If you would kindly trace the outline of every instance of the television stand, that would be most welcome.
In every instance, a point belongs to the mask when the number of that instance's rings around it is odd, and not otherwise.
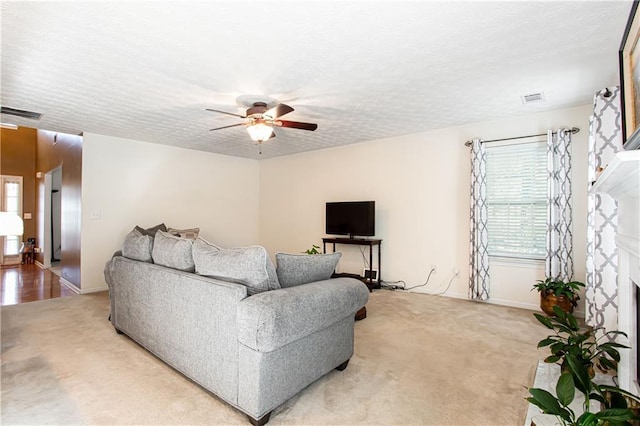
[[[381,288],[381,239],[371,239],[349,238],[323,238],[323,253],[326,253],[326,243],[333,244],[333,252],[336,252],[336,244],[340,244],[364,246],[369,246],[369,278],[362,278],[366,285],[371,289],[377,289]],[[373,272],[373,247],[377,245],[378,251],[378,271],[376,280],[372,280]]]

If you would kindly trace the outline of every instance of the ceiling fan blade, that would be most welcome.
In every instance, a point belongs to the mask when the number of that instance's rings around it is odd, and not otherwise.
[[[221,127],[210,129],[210,131],[213,131],[227,128],[240,126],[244,126],[246,124],[244,123],[238,123],[240,124],[235,124]]]
[[[307,123],[294,121],[278,120],[273,122],[274,124],[281,127],[286,127],[306,130],[313,131],[317,129],[318,125],[314,123]]]
[[[273,119],[275,119],[279,117],[294,111],[294,108],[291,107],[285,104],[279,104],[274,107],[266,111],[265,111],[263,115],[271,117]]]
[[[242,118],[246,118],[246,116],[241,115],[224,111],[214,109],[206,108],[207,111],[210,111],[224,114],[238,117]]]

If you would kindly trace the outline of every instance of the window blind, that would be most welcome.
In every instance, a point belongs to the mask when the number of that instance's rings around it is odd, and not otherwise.
[[[490,256],[496,256],[543,259],[546,252],[546,193],[547,189],[546,152],[545,141],[501,146],[487,146],[486,152],[487,203],[488,207],[488,248]]]

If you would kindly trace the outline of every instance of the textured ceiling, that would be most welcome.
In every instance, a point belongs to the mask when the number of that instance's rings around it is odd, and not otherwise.
[[[617,53],[631,5],[631,1],[507,2],[333,1],[87,2],[2,2],[1,103],[5,106],[43,113],[39,121],[2,115],[1,121],[67,133],[90,132],[249,158],[265,158],[523,114],[591,103],[595,91],[618,84]],[[318,130],[276,129],[277,137],[264,143],[262,156],[242,126],[209,133],[211,128],[238,123],[241,119],[204,110],[208,107],[243,114],[247,99],[287,103],[296,109],[283,119],[318,123]],[[544,90],[545,101],[523,106],[521,95]]]

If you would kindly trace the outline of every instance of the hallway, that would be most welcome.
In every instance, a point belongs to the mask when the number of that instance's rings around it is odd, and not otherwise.
[[[17,267],[4,268],[0,269],[0,305],[4,306],[40,300],[77,295],[71,289],[60,283],[60,278],[48,269],[42,269],[35,264],[24,264]]]

